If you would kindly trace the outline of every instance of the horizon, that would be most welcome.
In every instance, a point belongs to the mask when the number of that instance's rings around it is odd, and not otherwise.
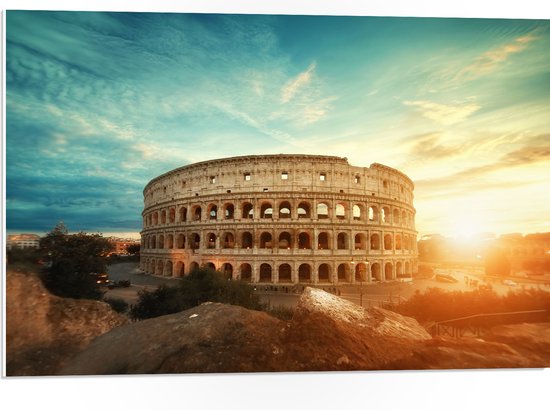
[[[143,204],[142,190],[151,179],[179,167],[211,159],[245,155],[310,154],[346,157],[351,165],[367,167],[376,162],[395,168],[414,180],[417,238],[430,234],[469,237],[481,232],[525,234],[550,232],[550,183],[546,175],[549,167],[550,69],[550,20],[390,17],[149,13],[7,11],[6,18],[6,233],[48,232],[62,219],[71,232],[130,234],[139,237]]]

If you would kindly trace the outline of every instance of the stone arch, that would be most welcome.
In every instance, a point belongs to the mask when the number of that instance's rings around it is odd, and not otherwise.
[[[291,234],[289,232],[285,231],[279,234],[278,243],[278,247],[281,249],[291,249],[293,245],[292,238]]]
[[[340,220],[342,220],[346,218],[346,207],[344,204],[340,203],[338,203],[337,205],[336,203],[335,214],[336,218]]]
[[[176,245],[178,249],[183,249],[185,248],[186,238],[184,234],[182,233],[181,233],[177,235],[177,238]]]
[[[311,267],[309,264],[305,263],[299,266],[298,273],[298,278],[299,282],[303,283],[307,283],[311,282],[312,278],[311,277]]]
[[[322,202],[317,205],[316,214],[317,212],[317,219],[328,219],[329,217],[329,207],[327,203]]]
[[[330,242],[330,236],[328,232],[320,232],[318,236],[317,245],[318,243],[318,249],[331,249]]]
[[[176,211],[174,207],[170,207],[172,208],[169,208],[169,213],[168,215],[169,223],[173,224],[174,222],[175,224],[176,216]]]
[[[338,265],[337,270],[338,282],[351,282],[351,274],[349,264],[345,263],[342,263]]]
[[[409,225],[408,224],[407,215],[406,211],[403,210],[402,212],[401,219],[401,224],[405,226]]]
[[[245,219],[253,219],[254,217],[254,211],[252,203],[248,202],[244,202],[242,205],[242,218]]]
[[[173,265],[172,261],[168,260],[170,261],[166,261],[165,266],[164,272],[164,276],[172,276],[173,274]]]
[[[182,222],[186,222],[187,220],[187,207],[183,206],[179,208],[179,221]]]
[[[156,236],[154,235],[153,234],[150,238],[150,246],[151,244],[150,248],[152,249],[156,249]]]
[[[174,238],[173,234],[167,234],[166,237],[166,248],[169,249],[173,249],[174,247]]]
[[[273,208],[271,203],[269,202],[264,202],[261,204],[260,211],[260,218],[265,219],[269,219],[273,218]]]
[[[214,262],[210,261],[204,264],[204,267],[207,269],[216,270],[216,266]]]
[[[381,212],[381,222],[383,223],[387,223],[387,224],[391,223],[391,215],[389,207],[385,206],[383,206]]]
[[[392,235],[390,234],[385,234],[384,237],[384,250],[392,250]]]
[[[252,248],[254,243],[253,240],[253,236],[251,232],[246,231],[241,234],[241,247],[244,249],[250,249]]]
[[[288,283],[292,282],[292,270],[291,266],[287,263],[282,263],[284,264],[279,265],[278,272],[278,281],[284,283]]]
[[[309,202],[303,201],[299,203],[297,210],[297,214],[298,218],[311,218],[311,206]]]
[[[234,219],[235,209],[234,205],[231,203],[226,203],[224,206],[224,218],[226,219],[230,219],[230,220]]]
[[[217,237],[215,233],[211,232],[207,234],[207,248],[210,249],[215,249],[216,247],[216,241]]]
[[[165,244],[164,241],[164,236],[162,233],[160,236],[159,234],[158,243],[158,248],[160,249],[164,249]]]
[[[200,267],[198,263],[194,261],[190,263],[190,265],[189,272],[191,273],[200,269]]]
[[[161,224],[166,224],[166,216],[167,218],[166,210],[163,209],[161,212]]]
[[[301,249],[310,249],[312,248],[311,243],[311,238],[308,232],[301,232],[298,236],[298,248]]]
[[[218,215],[218,207],[216,204],[212,203],[208,205],[208,219],[212,220],[216,220]]]
[[[221,269],[222,275],[223,273],[224,278],[229,279],[233,279],[233,265],[230,263],[227,262],[222,265]]]
[[[371,205],[368,209],[368,217],[369,221],[374,222],[378,221],[379,217],[378,207],[373,205]]]
[[[202,218],[202,209],[200,205],[194,205],[192,209],[192,217],[194,221],[200,221]]]
[[[400,214],[398,209],[394,209],[393,212],[393,223],[395,224],[399,224],[400,220]]]
[[[157,263],[156,271],[155,274],[158,275],[162,276],[164,271],[164,265],[163,261],[159,259]]]
[[[176,264],[175,273],[174,271],[175,276],[179,277],[183,277],[185,274],[185,264],[181,261],[177,261]]]
[[[190,234],[190,247],[195,250],[200,248],[200,243],[201,239],[200,234],[195,232]]]
[[[403,276],[403,274],[402,261],[401,263],[400,261],[396,263],[395,268],[395,273],[397,278],[399,278]]]
[[[158,225],[159,221],[159,216],[157,211],[155,211],[152,216],[153,224],[154,225]]]
[[[223,243],[223,248],[228,249],[233,249],[235,245],[235,238],[233,233],[231,232],[225,232],[222,237]]]
[[[287,219],[291,218],[291,206],[289,202],[288,201],[284,201],[279,204],[279,213],[278,215],[279,219]]]
[[[387,262],[384,267],[384,279],[387,280],[392,280],[393,278],[393,267],[392,263],[388,262]]]
[[[242,263],[239,269],[240,276],[240,280],[248,282],[252,282],[252,266],[248,263]]]
[[[395,239],[395,249],[397,250],[401,250],[402,248],[402,239],[400,234],[396,234]]]
[[[356,220],[362,220],[363,218],[363,209],[362,205],[356,204],[354,204],[352,209],[353,219]]]
[[[318,266],[318,278],[319,282],[331,282],[331,266],[328,264],[324,263]]]
[[[376,233],[372,234],[371,233],[370,242],[370,249],[373,250],[380,250],[380,235]]]
[[[273,247],[272,238],[272,234],[269,232],[262,232],[260,236],[260,248],[271,248]]]
[[[337,249],[341,249],[340,250],[349,248],[348,237],[347,233],[343,232],[339,232],[337,236]]]
[[[267,282],[271,283],[272,281],[272,267],[270,264],[266,263],[262,263],[260,266],[259,273],[259,281],[264,283]]]
[[[373,281],[381,281],[381,271],[380,264],[378,263],[373,263],[371,269],[371,277]]]
[[[355,235],[354,240],[354,246],[355,250],[366,250],[366,246],[367,240],[366,235],[362,233],[359,233]]]
[[[366,264],[361,262],[362,263],[357,263],[355,267],[355,281],[358,282],[363,282],[367,280],[367,266]]]

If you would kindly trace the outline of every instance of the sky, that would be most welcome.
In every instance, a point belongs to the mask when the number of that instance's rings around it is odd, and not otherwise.
[[[142,222],[143,188],[154,176],[196,161],[250,154],[313,154],[345,156],[351,165],[367,167],[376,161],[406,173],[415,183],[416,228],[420,234],[469,235],[478,232],[550,232],[550,20],[220,14],[8,11],[6,17],[5,183],[7,232],[48,232],[62,219],[70,230],[138,237]]]

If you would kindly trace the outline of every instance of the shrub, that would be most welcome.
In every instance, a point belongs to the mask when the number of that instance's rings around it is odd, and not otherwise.
[[[127,302],[120,298],[105,298],[104,301],[110,305],[112,309],[119,313],[123,314],[127,312],[129,306]]]

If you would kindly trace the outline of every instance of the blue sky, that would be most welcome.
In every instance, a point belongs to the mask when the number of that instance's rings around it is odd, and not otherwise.
[[[17,232],[47,232],[61,219],[73,231],[136,233],[141,229],[142,189],[154,176],[191,162],[235,155],[289,153],[340,155],[359,167],[378,162],[404,171],[414,181],[418,233],[468,234],[475,231],[510,232],[541,232],[550,230],[550,184],[548,178],[550,147],[550,21],[534,20],[355,17],[88,12],[56,12],[8,11],[6,21],[6,230]]]

